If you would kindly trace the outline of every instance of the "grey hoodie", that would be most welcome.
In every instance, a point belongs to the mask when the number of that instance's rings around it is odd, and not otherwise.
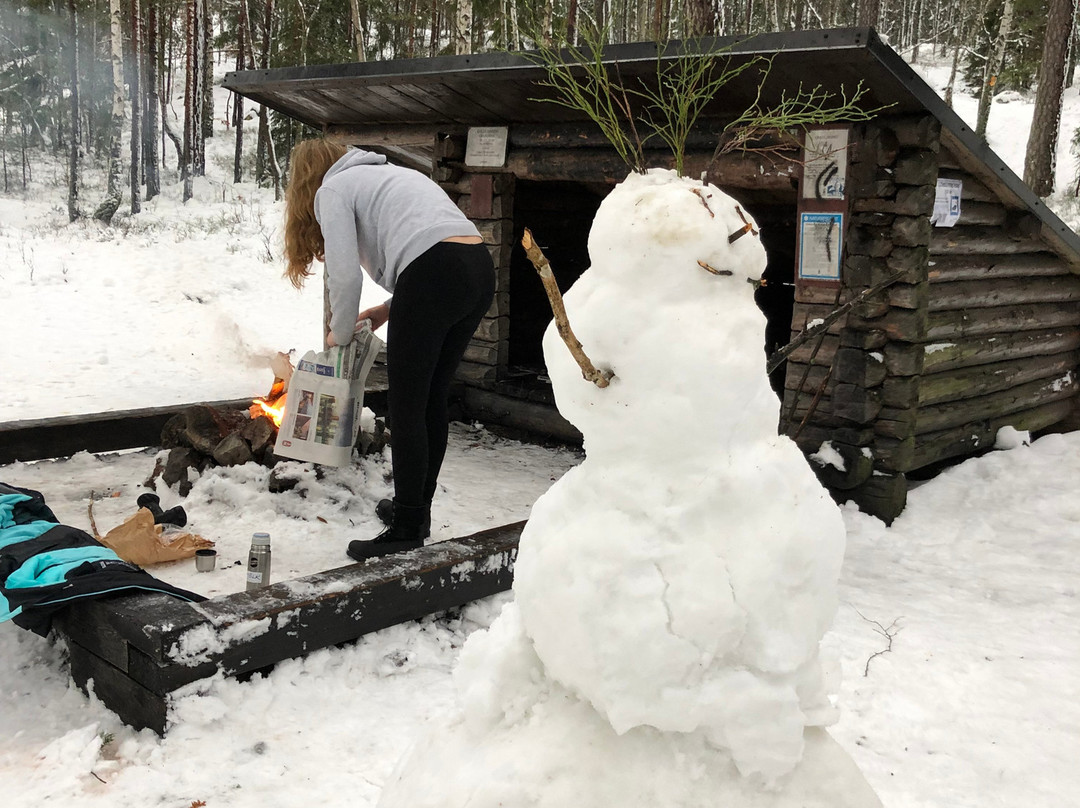
[[[398,276],[411,262],[443,239],[455,236],[479,236],[477,229],[436,183],[417,171],[387,164],[385,156],[352,148],[326,172],[314,202],[315,214],[323,233],[331,315],[330,327],[335,343],[346,344],[351,341],[358,313],[364,270],[384,289],[393,292]]]

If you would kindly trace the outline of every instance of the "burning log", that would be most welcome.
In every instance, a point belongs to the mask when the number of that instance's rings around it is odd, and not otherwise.
[[[272,469],[281,459],[273,452],[284,410],[290,366],[274,369],[278,375],[266,397],[255,400],[247,410],[222,410],[206,405],[198,405],[187,408],[168,421],[162,429],[161,444],[169,453],[166,462],[154,471],[151,480],[159,476],[170,487],[175,486],[183,497],[189,493],[194,482],[193,477],[211,466],[235,466],[254,461]],[[378,420],[373,433],[360,431],[356,445],[362,455],[381,453],[389,443],[390,436],[383,422]],[[287,481],[276,488],[282,491],[292,487]]]

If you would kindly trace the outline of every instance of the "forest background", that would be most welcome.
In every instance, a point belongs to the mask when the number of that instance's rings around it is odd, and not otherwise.
[[[251,181],[280,190],[292,144],[307,134],[301,124],[262,108],[246,109],[242,99],[231,95],[223,110],[214,100],[214,76],[226,69],[248,69],[524,49],[557,43],[654,41],[770,31],[871,25],[914,64],[931,48],[953,65],[944,98],[950,103],[955,84],[982,88],[977,129],[984,134],[994,95],[1011,92],[1037,93],[1023,177],[1043,198],[1054,192],[1054,158],[1058,137],[1068,137],[1080,150],[1080,131],[1060,133],[1061,94],[1071,84],[1079,51],[1076,0],[638,0],[0,0],[0,166],[4,194],[27,189],[39,155],[66,165],[68,218],[73,221],[89,215],[107,224],[125,203],[134,214],[168,182],[183,181],[185,200],[191,197],[193,179],[205,173],[206,139],[214,136],[216,120],[225,122],[234,141],[233,182]]]

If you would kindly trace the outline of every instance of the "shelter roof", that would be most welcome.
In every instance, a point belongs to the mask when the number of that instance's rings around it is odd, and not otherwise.
[[[324,131],[342,128],[365,136],[365,145],[384,146],[388,152],[431,144],[432,133],[472,126],[587,122],[585,112],[558,104],[538,102],[556,97],[551,89],[539,84],[547,74],[534,55],[498,52],[468,55],[229,72],[223,86],[252,100]],[[1071,263],[1080,264],[1080,238],[1052,212],[903,59],[869,27],[769,33],[746,37],[722,37],[680,42],[619,44],[605,47],[601,59],[618,70],[622,78],[648,82],[655,78],[657,61],[667,62],[687,53],[722,52],[736,65],[763,55],[771,59],[768,78],[762,89],[762,102],[769,104],[801,87],[851,93],[861,81],[866,91],[863,101],[868,108],[890,105],[889,114],[931,114],[942,123],[942,139],[961,160],[963,168],[993,187],[1011,207],[1028,209],[1041,221],[1044,237]],[[707,104],[703,116],[714,119],[732,118],[755,100],[760,82],[758,70],[748,70],[727,85]]]

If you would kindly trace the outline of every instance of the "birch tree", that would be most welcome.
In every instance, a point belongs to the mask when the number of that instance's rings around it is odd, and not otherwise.
[[[980,137],[985,138],[990,109],[999,75],[1004,59],[1005,49],[1011,30],[1014,7],[1014,0],[1004,0],[1002,12],[997,34],[991,48],[990,56],[985,66],[983,83],[980,95],[978,108],[976,134]]]
[[[130,19],[131,46],[129,66],[131,107],[130,174],[131,214],[138,214],[141,210],[142,158],[143,135],[142,130],[142,113],[145,100],[142,89],[142,70],[141,13],[139,0],[131,0]]]
[[[122,170],[122,134],[125,118],[125,97],[123,59],[123,42],[120,0],[110,0],[110,37],[112,76],[113,81],[109,139],[110,144],[106,196],[93,214],[94,218],[106,224],[110,223],[122,200],[120,185]]]

